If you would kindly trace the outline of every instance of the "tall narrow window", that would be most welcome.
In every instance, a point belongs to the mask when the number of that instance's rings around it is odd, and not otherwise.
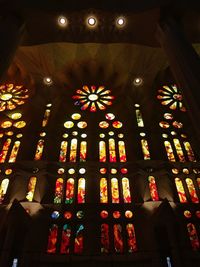
[[[164,143],[167,154],[167,156],[169,160],[170,161],[175,162],[176,161],[175,158],[171,144],[169,141],[165,141]]]
[[[107,183],[107,179],[105,178],[101,178],[100,183],[100,203],[108,203],[108,192]]]
[[[69,254],[70,250],[70,246],[71,230],[71,226],[69,224],[65,224],[63,227],[62,234],[61,244],[60,253],[63,254]]]
[[[80,203],[78,204],[85,203],[85,180],[84,178],[80,178],[78,181],[78,194],[77,199],[78,201],[76,202]]]
[[[16,160],[17,156],[20,146],[20,141],[16,141],[13,146],[10,156],[9,161],[9,163],[14,163]]]
[[[106,145],[105,141],[100,141],[99,144],[99,161],[102,162],[106,162]]]
[[[67,150],[68,142],[66,141],[62,141],[61,144],[60,152],[59,161],[62,162],[66,162]]]
[[[50,111],[51,113],[50,109],[46,109],[45,112],[44,117],[42,123],[42,127],[47,127],[45,126],[49,123],[48,122],[50,115]]]
[[[76,162],[77,148],[77,139],[73,139],[71,140],[70,155],[70,162]]]
[[[128,252],[132,253],[133,252],[137,250],[136,239],[134,227],[134,225],[129,223],[126,227],[128,239],[127,238],[128,246]]]
[[[0,186],[0,203],[1,205],[3,201],[6,194],[9,183],[9,179],[5,178],[7,179],[3,179]]]
[[[123,245],[122,232],[122,228],[120,224],[116,224],[113,226],[114,242],[114,247],[116,252],[118,253],[122,253],[123,251]]]
[[[142,149],[144,160],[150,160],[150,154],[147,140],[146,139],[142,139],[141,141]]]
[[[173,139],[176,150],[178,157],[181,162],[185,162],[185,159],[183,151],[179,140],[177,139]]]
[[[119,152],[119,156],[120,162],[126,162],[127,159],[126,158],[125,144],[124,141],[119,141],[118,144]]]
[[[144,124],[141,112],[138,108],[136,111],[136,116],[138,127],[144,127]]]
[[[193,203],[199,203],[199,200],[197,195],[196,192],[192,179],[188,178],[187,177],[186,182],[190,196]]]
[[[74,253],[77,254],[81,254],[83,251],[83,235],[84,227],[82,224],[78,226],[77,229],[75,236],[74,249]]]
[[[112,178],[111,181],[111,185],[112,199],[112,203],[119,203],[119,191],[118,180],[116,178]]]
[[[183,143],[186,151],[187,153],[187,154],[189,161],[193,161],[192,162],[196,161],[195,158],[195,156],[191,146],[189,142],[188,141],[184,141]]]
[[[199,190],[200,190],[200,178],[197,178],[197,182]]]
[[[181,178],[175,178],[175,182],[177,191],[178,193],[179,199],[181,203],[186,203],[187,201],[185,191],[181,180],[179,179]]]
[[[115,140],[113,139],[109,139],[109,156],[110,162],[116,162],[116,155],[115,144]]]
[[[55,224],[53,224],[50,229],[49,232],[48,240],[47,253],[53,254],[56,253],[56,246],[57,240],[58,230],[58,226]]]
[[[56,204],[60,204],[62,202],[63,196],[63,180],[62,178],[58,178],[56,181],[55,192],[54,203]]]
[[[153,201],[159,201],[159,199],[156,183],[155,178],[153,176],[149,176],[148,178],[149,184],[149,186],[151,198]]]
[[[8,153],[9,148],[11,143],[11,139],[7,139],[4,143],[2,150],[0,154],[0,163],[4,163],[6,159],[6,157]]]
[[[104,223],[104,224],[101,225],[101,252],[104,253],[108,253],[109,251],[109,245],[110,247],[109,238],[109,225]]]
[[[68,204],[69,204],[73,203],[74,197],[74,180],[73,178],[69,178],[67,181],[66,188],[66,198],[65,203]]]
[[[85,162],[86,160],[87,146],[87,142],[86,141],[82,141],[80,145],[80,160],[81,162]]]
[[[122,178],[122,187],[124,203],[131,203],[131,196],[130,192],[129,179],[127,178]]]
[[[187,225],[188,235],[189,233],[189,238],[191,243],[192,249],[196,251],[197,250],[199,250],[200,246],[198,237],[196,229],[194,225],[195,224],[189,223]]]
[[[29,180],[28,187],[28,191],[26,197],[27,200],[31,202],[33,200],[36,184],[37,178],[35,177],[31,177]]]
[[[43,152],[44,146],[44,140],[42,139],[41,138],[38,142],[37,146],[34,160],[41,160]]]

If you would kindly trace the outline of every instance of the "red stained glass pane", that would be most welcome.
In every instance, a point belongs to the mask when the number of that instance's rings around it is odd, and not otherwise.
[[[85,162],[86,161],[87,147],[87,142],[86,141],[82,141],[80,145],[80,160],[81,162]]]
[[[106,210],[102,210],[104,211],[101,211],[100,215],[102,219],[106,219],[108,216],[108,212]]]
[[[11,143],[11,139],[7,139],[4,143],[2,150],[0,154],[0,163],[4,163],[6,159],[7,154]]]
[[[175,162],[176,161],[175,158],[171,144],[169,141],[165,141],[164,143],[167,154],[167,156],[169,160],[170,161]]]
[[[112,178],[111,181],[111,185],[112,199],[112,203],[119,203],[119,193],[118,180],[116,178]]]
[[[65,203],[68,204],[69,204],[73,203],[74,197],[74,180],[73,178],[69,178],[67,181],[66,188],[66,198]]]
[[[56,204],[60,204],[62,202],[63,196],[63,180],[62,178],[58,178],[56,181],[55,195],[54,199],[54,203]]]
[[[137,251],[136,238],[135,234],[134,225],[132,224],[127,224],[126,228],[127,232],[128,240],[127,238],[128,248],[128,252],[132,253],[133,252]]]
[[[127,161],[126,156],[125,144],[124,141],[120,141],[118,142],[119,154],[120,162],[126,162]]]
[[[144,160],[150,160],[150,154],[147,140],[143,139],[142,138],[141,143],[143,154]]]
[[[36,177],[31,177],[28,184],[28,191],[26,197],[27,200],[31,202],[33,199],[36,185],[37,179]]]
[[[101,227],[101,252],[104,253],[108,253],[109,251],[110,244],[109,241],[109,228],[108,224],[102,224]]]
[[[99,144],[99,161],[102,162],[106,162],[106,145],[105,141],[100,141]]]
[[[184,188],[181,180],[179,179],[181,178],[175,178],[175,183],[179,198],[180,202],[183,203],[187,203],[187,200]]]
[[[60,253],[63,254],[69,254],[70,250],[70,246],[71,230],[71,226],[67,224],[66,223],[63,227],[62,234],[61,244]]]
[[[195,224],[189,223],[187,225],[188,235],[189,233],[189,238],[191,243],[192,249],[196,251],[197,250],[199,250],[200,246],[198,237],[196,229],[194,225]]]
[[[9,162],[10,163],[14,163],[16,161],[18,153],[20,146],[20,141],[15,141],[15,142],[12,149],[8,163]]]
[[[187,153],[187,154],[189,161],[193,162],[196,161],[194,153],[191,146],[189,142],[185,141],[183,143],[186,151]]]
[[[109,156],[110,162],[116,162],[116,157],[115,144],[115,140],[113,139],[109,139]]]
[[[188,178],[187,177],[186,182],[190,196],[191,199],[193,203],[199,203],[199,200],[197,195],[196,192],[193,181],[191,180],[193,179]]]
[[[44,140],[42,139],[41,138],[38,142],[37,146],[34,160],[41,160],[43,152],[44,146]]]
[[[131,196],[130,191],[129,180],[128,178],[124,178],[122,179],[122,183],[123,195],[124,203],[131,203]]]
[[[53,254],[56,253],[56,245],[57,241],[58,227],[57,225],[53,224],[50,229],[49,232],[48,240],[47,253]]]
[[[100,203],[108,203],[108,192],[107,183],[107,179],[105,178],[101,178],[100,183]]]
[[[61,144],[60,152],[59,161],[62,162],[66,162],[67,150],[68,142],[66,141],[62,141]]]
[[[150,194],[153,201],[159,201],[159,199],[156,183],[155,178],[153,176],[149,176],[148,178],[149,184]]]
[[[71,140],[70,155],[70,162],[76,162],[77,148],[77,139],[73,139]]]
[[[80,178],[78,181],[78,202],[79,204],[84,203],[85,203],[85,180],[84,178]]]
[[[123,124],[119,121],[114,121],[112,124],[113,127],[116,128],[121,128]]]
[[[114,247],[116,252],[119,253],[123,253],[123,245],[122,232],[122,228],[120,224],[116,224],[113,226],[114,240]]]
[[[77,229],[74,242],[74,253],[77,254],[81,254],[83,251],[83,237],[84,227],[83,225],[79,225],[77,228]]]

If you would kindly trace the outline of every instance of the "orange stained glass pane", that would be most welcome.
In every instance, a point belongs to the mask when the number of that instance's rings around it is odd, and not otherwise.
[[[149,184],[150,194],[153,201],[159,201],[159,199],[156,183],[155,178],[153,176],[149,176],[148,178]]]
[[[117,253],[123,253],[123,246],[122,231],[122,226],[119,224],[115,224],[113,227],[114,243],[114,248]]]
[[[105,141],[100,141],[99,144],[99,161],[102,162],[106,162],[106,145]]]
[[[44,117],[42,123],[42,127],[46,127],[47,126],[50,115],[51,110],[50,109],[46,109],[45,112]]]
[[[77,201],[79,204],[84,203],[85,203],[85,180],[84,178],[80,178],[78,181],[78,192]]]
[[[75,235],[74,246],[74,253],[77,254],[82,254],[83,250],[83,246],[84,236],[83,238],[84,231],[84,227],[82,224],[77,226],[77,230]]]
[[[47,253],[51,254],[55,254],[56,252],[57,234],[58,236],[58,226],[55,224],[53,224],[49,230],[48,243],[47,249]]]
[[[44,146],[44,140],[42,139],[41,138],[38,142],[37,146],[34,160],[41,160],[43,152]]]
[[[169,141],[164,141],[165,148],[167,153],[167,158],[168,156],[169,161],[171,161],[175,162],[176,161],[175,158],[171,144]]]
[[[116,157],[115,144],[115,140],[113,139],[109,139],[109,156],[110,162],[116,162]]]
[[[199,188],[200,190],[200,178],[197,178],[198,189]]]
[[[126,156],[125,144],[124,141],[120,141],[118,142],[119,154],[120,162],[126,162],[127,161]]]
[[[36,185],[37,179],[36,177],[31,177],[29,180],[28,187],[28,191],[26,197],[27,200],[31,202],[33,199]]]
[[[58,178],[56,181],[55,189],[55,193],[54,202],[56,204],[60,204],[62,202],[63,196],[63,180],[62,178]]]
[[[8,163],[9,162],[10,163],[14,163],[16,160],[20,146],[20,141],[15,141],[15,142],[12,149]]]
[[[101,227],[101,252],[104,253],[108,253],[109,251],[110,244],[109,241],[109,225],[107,224],[102,224]]]
[[[74,180],[73,178],[69,178],[67,181],[66,188],[66,198],[65,202],[66,204],[70,204],[73,203],[74,199]]]
[[[179,198],[180,202],[183,203],[187,203],[187,200],[184,188],[181,180],[179,179],[181,178],[175,178],[175,183]]]
[[[85,162],[86,161],[87,147],[87,142],[86,141],[82,141],[80,144],[80,160],[81,162]]]
[[[188,178],[185,180],[187,185],[191,200],[193,203],[199,203],[199,200],[195,189],[194,184],[192,180],[193,179]]]
[[[146,139],[142,139],[141,142],[142,149],[144,160],[150,160],[150,155],[148,143]]]
[[[77,139],[73,139],[71,140],[70,155],[70,162],[76,162],[77,148]]]
[[[71,226],[69,224],[65,224],[63,227],[62,234],[61,242],[60,253],[63,254],[69,254],[70,250],[70,246],[71,230]]]
[[[3,179],[0,186],[0,203],[1,205],[3,201],[6,194],[9,183],[9,179],[5,178],[7,179]]]
[[[131,196],[129,183],[129,179],[124,177],[123,179],[122,177],[122,185],[123,195],[124,203],[131,203]]]
[[[188,141],[184,141],[183,143],[186,151],[187,153],[187,154],[189,161],[193,161],[192,162],[196,161],[194,153],[190,144]]]
[[[4,163],[6,159],[6,157],[8,153],[9,148],[11,143],[11,139],[8,139],[4,142],[2,150],[0,154],[0,163]]]
[[[178,157],[181,162],[185,162],[185,159],[183,151],[179,140],[177,139],[173,139],[173,140],[176,150]]]
[[[189,223],[188,222],[187,227],[188,232],[191,245],[193,250],[199,250],[200,246],[198,237],[196,229],[194,225],[195,224]]]
[[[61,144],[60,152],[59,159],[60,162],[66,162],[67,152],[68,142],[66,141],[62,141]]]
[[[111,181],[111,187],[112,199],[112,203],[119,203],[119,191],[118,180],[116,178],[112,178]]]
[[[144,127],[144,124],[141,112],[138,108],[136,111],[136,116],[138,127]]]
[[[100,181],[100,203],[108,203],[108,190],[107,179],[105,178],[101,178]]]
[[[128,238],[127,240],[128,246],[128,252],[132,253],[136,251],[137,251],[136,237],[134,227],[134,225],[129,223],[129,224],[126,225],[126,229]]]

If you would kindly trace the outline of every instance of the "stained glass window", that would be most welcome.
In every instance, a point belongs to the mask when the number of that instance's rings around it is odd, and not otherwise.
[[[85,203],[85,180],[84,178],[80,178],[78,181],[78,202],[79,204],[84,203]]]
[[[58,230],[58,226],[55,224],[53,224],[50,229],[49,232],[48,240],[47,253],[53,254],[56,253],[56,246],[57,240]]]
[[[74,199],[74,180],[73,178],[69,178],[67,181],[66,186],[66,198],[65,202],[66,204],[70,204],[73,203]]]
[[[189,142],[188,141],[184,141],[183,143],[186,151],[187,153],[187,154],[189,161],[196,161],[195,158],[195,156],[191,146]]]
[[[193,179],[188,178],[185,180],[187,185],[190,196],[193,203],[199,203],[199,200],[197,196],[193,181],[191,180]]]
[[[197,178],[198,189],[199,188],[200,190],[200,178]]]
[[[87,146],[87,142],[86,141],[82,141],[80,145],[80,160],[81,162],[85,162],[86,160]]]
[[[42,123],[42,127],[46,127],[47,126],[50,115],[51,110],[50,109],[46,109],[45,112],[44,117]]]
[[[104,223],[104,224],[101,225],[101,252],[104,253],[108,253],[109,251],[110,244],[109,241],[109,225]]]
[[[169,161],[175,162],[176,161],[175,158],[171,144],[169,141],[164,141],[165,148],[167,153],[167,158],[168,156]]]
[[[71,232],[71,226],[69,224],[65,224],[63,227],[62,234],[61,242],[60,253],[63,254],[69,254],[70,250],[70,246]]]
[[[126,162],[126,156],[125,145],[124,141],[120,141],[118,142],[119,152],[119,156],[120,162]]]
[[[55,192],[54,203],[56,204],[60,204],[62,202],[63,196],[63,180],[62,178],[58,178],[56,181]]]
[[[147,140],[143,139],[141,141],[142,149],[144,160],[150,160],[150,155],[149,148]]]
[[[119,203],[119,191],[118,180],[116,178],[112,178],[111,181],[111,185],[112,199],[112,203]]]
[[[141,112],[139,109],[136,109],[136,116],[138,127],[144,127],[144,124]]]
[[[128,247],[128,252],[130,252],[131,253],[136,251],[137,250],[136,239],[134,227],[134,225],[130,223],[126,225],[127,234],[128,238],[127,237]]]
[[[195,224],[189,223],[188,222],[187,227],[188,232],[191,245],[193,250],[199,250],[200,246],[198,237],[196,229],[194,225]]]
[[[106,145],[105,141],[100,141],[99,144],[99,158],[100,162],[106,162]]]
[[[178,157],[181,162],[185,162],[185,159],[183,151],[179,140],[177,139],[173,139],[176,150]]]
[[[81,223],[81,225],[77,226],[76,235],[75,233],[74,249],[74,253],[77,254],[81,254],[83,251],[83,237],[84,231],[84,227]]]
[[[6,141],[4,142],[2,150],[0,154],[0,163],[4,163],[6,159],[6,157],[8,153],[9,148],[11,143],[11,139],[6,139]]]
[[[109,156],[110,162],[116,162],[116,155],[115,144],[115,140],[113,139],[109,139]]]
[[[37,179],[36,177],[31,177],[29,180],[28,187],[28,191],[26,197],[26,198],[28,201],[32,201],[33,199],[36,185]]]
[[[17,156],[20,146],[20,141],[15,141],[15,142],[12,149],[9,160],[9,163],[14,163],[16,160]]]
[[[127,178],[122,178],[122,187],[123,195],[124,203],[131,203],[131,196],[130,192],[129,179]]]
[[[100,181],[100,203],[108,203],[108,190],[107,179],[105,178],[101,178]]]
[[[73,139],[71,140],[70,155],[70,162],[76,162],[77,148],[77,139]]]
[[[186,203],[187,201],[186,195],[185,192],[182,181],[181,182],[180,178],[175,178],[175,183],[179,198],[180,202],[182,203]]]
[[[62,162],[66,162],[67,150],[68,142],[66,141],[62,141],[61,144],[60,152],[59,161]]]
[[[114,247],[116,252],[119,253],[123,253],[123,249],[124,249],[123,245],[122,232],[122,226],[119,224],[115,224],[113,227],[114,243]]]
[[[153,201],[159,201],[159,199],[156,183],[155,178],[153,176],[149,176],[148,178],[149,184],[149,186],[151,198]]]
[[[40,139],[37,144],[37,146],[34,160],[41,160],[43,152],[44,146],[44,140],[42,139]]]
[[[6,194],[9,183],[9,179],[5,178],[7,179],[3,179],[0,186],[0,203],[1,205],[3,201]]]

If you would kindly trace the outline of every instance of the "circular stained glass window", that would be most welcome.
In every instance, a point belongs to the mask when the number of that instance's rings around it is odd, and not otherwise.
[[[57,211],[53,211],[51,215],[51,218],[54,219],[58,219],[60,215],[61,214]]]
[[[159,123],[159,126],[162,128],[169,128],[170,126],[168,122],[162,121]]]
[[[195,174],[199,174],[200,172],[200,170],[198,168],[194,168],[193,171]]]
[[[79,120],[81,118],[81,114],[77,113],[73,113],[75,114],[72,114],[71,118],[74,120]]]
[[[14,113],[13,113],[9,115],[10,118],[14,120],[20,119],[22,116],[22,114],[18,112]]]
[[[132,211],[128,210],[125,212],[125,217],[129,219],[133,217],[133,215]]]
[[[79,121],[77,125],[79,129],[80,127],[82,129],[87,127],[87,123],[84,121],[80,121],[80,123]]]
[[[101,218],[104,219],[108,217],[108,212],[106,210],[102,210],[100,214]]]
[[[4,137],[3,136],[3,133],[0,133],[0,138]],[[5,133],[8,135],[10,135],[8,133],[10,132]],[[13,136],[13,131],[12,134]]]
[[[109,123],[106,121],[102,121],[99,123],[99,127],[104,129],[109,127]]]
[[[121,132],[119,135],[118,133],[118,138],[123,138],[124,136]]]
[[[173,174],[178,174],[179,172],[179,170],[175,168],[173,168],[172,171]]]
[[[6,175],[10,175],[12,173],[12,169],[6,169],[5,172]]]
[[[188,168],[183,168],[183,170],[182,170],[184,174],[189,174],[189,172]]]
[[[112,167],[110,171],[112,175],[113,174],[116,174],[117,173],[117,169],[113,168]]]
[[[13,125],[14,127],[19,128],[24,128],[26,126],[26,122],[24,121],[17,121],[19,122],[15,122]]]
[[[191,218],[192,216],[190,211],[189,210],[185,210],[184,212],[184,216],[187,218]]]
[[[65,171],[64,168],[59,168],[57,172],[59,174],[64,174]]]
[[[2,128],[8,128],[12,126],[12,122],[10,121],[4,121],[1,125]]]
[[[68,129],[72,128],[74,126],[74,122],[70,121],[66,121],[64,124],[64,127]]]
[[[84,168],[80,168],[79,171],[80,174],[85,174],[86,173],[86,169]]]
[[[128,172],[127,168],[121,168],[121,173],[123,174],[127,174]]]
[[[164,118],[168,120],[172,120],[173,119],[173,115],[170,113],[165,113],[164,116]]]
[[[117,219],[121,217],[121,213],[118,211],[114,211],[113,214],[113,218]]]
[[[78,134],[78,132],[77,131],[73,131],[72,134],[73,136],[77,136]]]
[[[163,139],[164,138],[168,138],[168,135],[166,134],[162,134]]]
[[[111,136],[114,136],[114,132],[112,131],[111,130],[108,134]]]
[[[116,128],[121,128],[123,124],[119,121],[114,121],[112,124],[113,127]]]
[[[5,133],[7,136],[12,136],[14,134],[13,131],[9,131]],[[3,137],[3,134],[0,134],[0,138],[1,137]],[[1,136],[1,135],[2,135],[2,136]]]
[[[86,138],[87,136],[87,134],[83,134],[85,133],[81,134],[82,139],[83,138]]]
[[[182,139],[183,138],[187,138],[187,135],[185,134],[181,134]]]
[[[105,116],[106,119],[111,120],[115,119],[115,115],[112,113],[107,113]]]
[[[18,138],[22,138],[23,136],[24,135],[20,133],[15,136]]]
[[[143,137],[147,135],[144,133],[140,133],[140,137],[141,136]]]
[[[82,219],[84,216],[84,212],[82,211],[78,211],[76,214],[76,215],[78,219]]]
[[[46,135],[46,133],[45,132],[41,132],[40,135],[41,137],[45,137]]]
[[[175,121],[171,124],[176,128],[180,128],[179,129],[183,127],[183,124],[181,122]]]
[[[199,217],[200,219],[200,211],[196,211],[195,213],[198,219]]]
[[[133,105],[137,108],[141,106],[138,104]]]
[[[72,217],[72,213],[69,211],[65,211],[64,214],[64,218],[67,219],[71,219]]]
[[[171,131],[171,135],[175,136],[176,135],[178,134],[174,131]]]
[[[75,169],[71,168],[68,170],[69,175],[70,174],[74,174],[75,173]]]
[[[64,135],[63,133],[63,138],[68,138],[69,135],[65,133]]]
[[[99,138],[104,138],[105,136],[106,135],[102,133],[98,135],[101,137]]]
[[[49,103],[45,106],[47,107],[51,107],[52,105],[53,104]]]
[[[107,173],[107,169],[105,168],[101,168],[100,171],[101,174],[106,174]]]

